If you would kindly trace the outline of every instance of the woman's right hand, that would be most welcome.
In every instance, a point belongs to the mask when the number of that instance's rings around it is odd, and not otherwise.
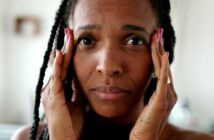
[[[80,101],[80,97],[78,93],[74,94],[76,95],[76,100],[72,101],[72,102],[65,99],[64,90],[64,86],[63,82],[65,79],[68,72],[68,69],[69,65],[72,55],[74,40],[73,34],[71,30],[67,28],[65,32],[67,43],[66,42],[65,52],[59,51],[57,51],[56,57],[54,61],[53,71],[50,80],[48,84],[42,92],[41,99],[45,112],[49,133],[50,140],[78,140],[80,137],[83,125],[83,120],[84,113],[82,108],[82,104]]]

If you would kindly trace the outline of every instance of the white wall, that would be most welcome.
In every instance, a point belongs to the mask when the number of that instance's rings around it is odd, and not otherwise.
[[[32,120],[32,112],[34,101],[34,93],[39,72],[39,69],[42,62],[44,52],[46,49],[46,45],[49,37],[51,26],[53,23],[56,10],[60,1],[58,0],[52,1],[54,0],[8,0],[4,2],[4,15],[1,15],[1,21],[0,25],[4,24],[2,33],[4,34],[3,40],[6,44],[0,50],[5,52],[4,59],[5,65],[3,65],[4,69],[4,79],[0,79],[4,84],[4,91],[0,95],[0,99],[5,99],[0,102],[1,105],[0,112],[5,112],[0,114],[1,115],[0,120],[1,123],[25,123]],[[18,16],[38,16],[41,22],[42,30],[41,34],[35,37],[18,35],[14,33],[15,17]]]
[[[173,0],[172,3],[174,8],[172,13],[177,35],[176,53],[175,62],[173,66],[173,71],[176,89],[180,99],[183,100],[187,100],[189,103],[191,111],[193,116],[197,121],[198,125],[203,129],[208,130],[211,124],[214,124],[214,88],[213,84],[214,74],[214,40],[214,27],[213,29],[214,21],[214,16],[213,12],[214,6],[214,0]]]
[[[0,18],[0,94],[3,94],[3,87],[4,87],[3,85],[4,83],[2,79],[4,79],[3,75],[4,67],[4,59],[3,54],[4,56],[3,37],[3,20],[4,19]],[[4,7],[4,2],[5,2],[4,0],[0,0],[0,17],[4,16],[3,15]],[[3,105],[1,104],[3,99],[4,98],[0,98],[0,110],[3,110],[1,109]],[[2,117],[0,114],[0,119],[1,121]]]

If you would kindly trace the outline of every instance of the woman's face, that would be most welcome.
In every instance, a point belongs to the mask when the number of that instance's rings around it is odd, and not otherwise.
[[[149,4],[148,0],[78,0],[74,12],[73,19],[71,25],[74,31],[74,36],[77,49],[74,60],[74,66],[77,78],[84,93],[89,103],[98,114],[106,118],[124,118],[129,119],[136,118],[142,110],[144,105],[143,100],[144,92],[152,71],[153,69],[153,65],[150,52],[150,38],[156,27],[156,19]]]

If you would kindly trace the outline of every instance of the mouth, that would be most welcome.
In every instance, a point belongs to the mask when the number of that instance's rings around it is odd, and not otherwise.
[[[104,100],[119,100],[125,97],[130,94],[130,91],[123,88],[112,86],[98,86],[96,87],[92,89],[91,88],[92,93],[94,93],[99,99]]]

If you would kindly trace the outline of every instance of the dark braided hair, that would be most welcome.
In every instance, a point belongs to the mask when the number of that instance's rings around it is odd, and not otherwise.
[[[73,15],[75,5],[77,0],[62,0],[62,1],[56,14],[55,21],[51,31],[51,33],[48,44],[47,49],[44,56],[44,60],[41,68],[38,83],[36,89],[35,103],[34,110],[34,121],[32,127],[30,131],[30,140],[35,140],[37,136],[37,132],[39,124],[40,119],[39,116],[39,109],[41,92],[43,84],[43,81],[49,58],[51,52],[53,47],[54,42],[55,44],[55,49],[56,49],[60,50],[62,47],[64,43],[64,28],[68,27],[69,18],[70,20],[70,15]],[[158,23],[158,27],[160,27],[164,29],[163,38],[164,36],[164,46],[165,50],[169,52],[169,58],[170,64],[172,63],[174,55],[175,35],[174,30],[171,24],[170,11],[170,4],[169,0],[147,0],[149,1],[155,15]],[[64,85],[65,83],[65,95],[67,99],[71,98],[72,92],[70,87],[71,79],[73,75],[72,67],[70,64],[69,68],[68,77],[67,75]],[[144,99],[145,104],[147,104],[153,92],[156,87],[156,81],[153,79],[150,84],[145,96]],[[48,129],[46,128],[43,132],[40,137],[41,140],[45,140],[49,139],[48,133]]]
[[[58,30],[57,44],[57,49],[61,49],[61,44],[63,44],[63,40],[62,37],[64,38],[64,33],[62,33],[62,26],[64,26],[64,24],[63,15],[64,15],[68,0],[62,0],[59,9],[56,14],[55,21],[54,25],[52,27],[51,34],[48,42],[47,49],[45,53],[43,62],[42,66],[40,70],[40,73],[37,85],[35,94],[36,94],[35,98],[34,113],[34,121],[32,125],[32,127],[30,131],[30,135],[29,136],[30,140],[35,140],[37,136],[37,133],[40,119],[39,116],[39,111],[41,92],[46,69],[48,64],[50,54],[52,50],[53,45],[56,35],[56,34]]]

